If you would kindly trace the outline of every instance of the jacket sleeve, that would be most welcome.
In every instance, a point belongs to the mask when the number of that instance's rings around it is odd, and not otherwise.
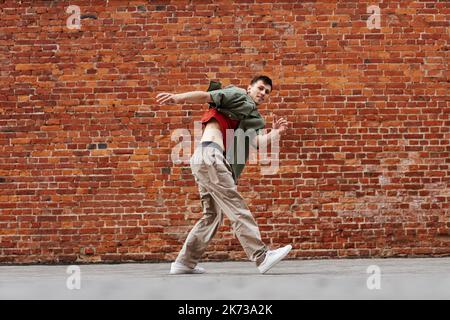
[[[257,116],[247,118],[247,119],[243,120],[241,124],[243,129],[243,130],[247,131],[247,130],[251,129],[255,131],[255,137],[259,135],[263,135],[263,132],[260,131],[265,128],[265,122],[264,120],[258,112]],[[259,149],[259,145],[255,145],[253,142],[253,139],[250,139],[250,143],[253,148],[258,149]]]
[[[225,108],[223,109],[231,108],[235,108],[242,104],[246,102],[246,96],[244,92],[240,89],[236,87],[230,87],[225,89],[215,90],[210,92],[211,97],[214,103],[217,108]]]
[[[211,91],[210,93],[213,103],[210,103],[210,106],[217,109],[220,112],[236,120],[241,120],[246,118],[254,108],[253,104],[249,103],[248,98],[246,94],[243,90],[233,86],[234,87],[228,87],[224,89]]]

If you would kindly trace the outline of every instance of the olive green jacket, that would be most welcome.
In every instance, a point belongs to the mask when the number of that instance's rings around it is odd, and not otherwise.
[[[211,81],[207,91],[210,92],[213,101],[210,105],[210,108],[214,108],[226,116],[234,120],[239,120],[239,124],[232,137],[227,137],[227,146],[229,141],[232,141],[227,149],[226,153],[227,159],[230,163],[233,171],[233,177],[236,184],[244,168],[249,156],[249,148],[253,136],[259,134],[259,131],[265,127],[265,122],[259,112],[255,103],[251,97],[246,94],[243,90],[233,86],[228,86],[223,89],[220,82]],[[244,135],[250,136],[247,139]]]

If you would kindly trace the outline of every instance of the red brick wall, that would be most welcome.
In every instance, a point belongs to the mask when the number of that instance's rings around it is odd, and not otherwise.
[[[294,244],[293,258],[450,255],[450,130],[448,90],[449,28],[449,1],[196,1],[16,1],[0,1],[0,263],[150,261],[166,261],[174,259],[191,227],[201,215],[197,189],[188,166],[171,163],[172,133],[179,128],[193,129],[193,120],[198,120],[206,105],[160,106],[154,102],[157,92],[206,90],[210,78],[245,87],[252,75],[263,73],[272,77],[276,86],[270,102],[260,109],[270,126],[270,112],[286,117],[293,125],[281,142],[280,173],[263,177],[256,165],[247,167],[239,188],[260,225],[263,239],[270,245]],[[205,259],[246,259],[226,220],[207,252]],[[81,29],[67,29],[68,5],[81,6]],[[368,29],[368,5],[381,7],[381,29]]]

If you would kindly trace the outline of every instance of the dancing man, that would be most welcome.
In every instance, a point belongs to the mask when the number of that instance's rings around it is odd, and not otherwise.
[[[200,145],[195,151],[190,160],[191,169],[199,189],[203,213],[202,217],[193,228],[189,234],[175,262],[171,264],[170,274],[200,274],[205,272],[204,268],[197,266],[210,241],[214,236],[223,219],[223,213],[227,215],[235,233],[249,259],[254,262],[261,273],[265,273],[280,261],[287,256],[293,246],[289,245],[275,250],[269,250],[262,240],[258,226],[241,195],[237,190],[237,182],[248,158],[249,150],[249,144],[244,141],[237,139],[235,135],[229,136],[226,132],[248,132],[253,130],[255,134],[250,136],[250,144],[257,148],[261,145],[266,145],[286,132],[288,125],[287,121],[282,118],[275,120],[271,131],[266,134],[259,134],[259,130],[264,129],[265,123],[257,108],[261,104],[265,102],[272,91],[272,80],[266,76],[257,76],[251,81],[246,90],[233,86],[222,89],[219,83],[212,82],[208,91],[195,91],[177,94],[169,93],[161,93],[156,96],[159,104],[180,104],[184,103],[197,104],[209,103],[211,108],[202,116],[203,132]],[[243,149],[245,153],[244,161],[239,161]],[[231,159],[227,157],[231,153]]]

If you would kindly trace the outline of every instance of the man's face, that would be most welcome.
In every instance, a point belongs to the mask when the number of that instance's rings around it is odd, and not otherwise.
[[[247,91],[248,95],[253,99],[257,106],[258,105],[259,105],[266,101],[272,89],[270,85],[266,84],[261,80],[258,80],[257,82],[252,85],[248,85]]]

